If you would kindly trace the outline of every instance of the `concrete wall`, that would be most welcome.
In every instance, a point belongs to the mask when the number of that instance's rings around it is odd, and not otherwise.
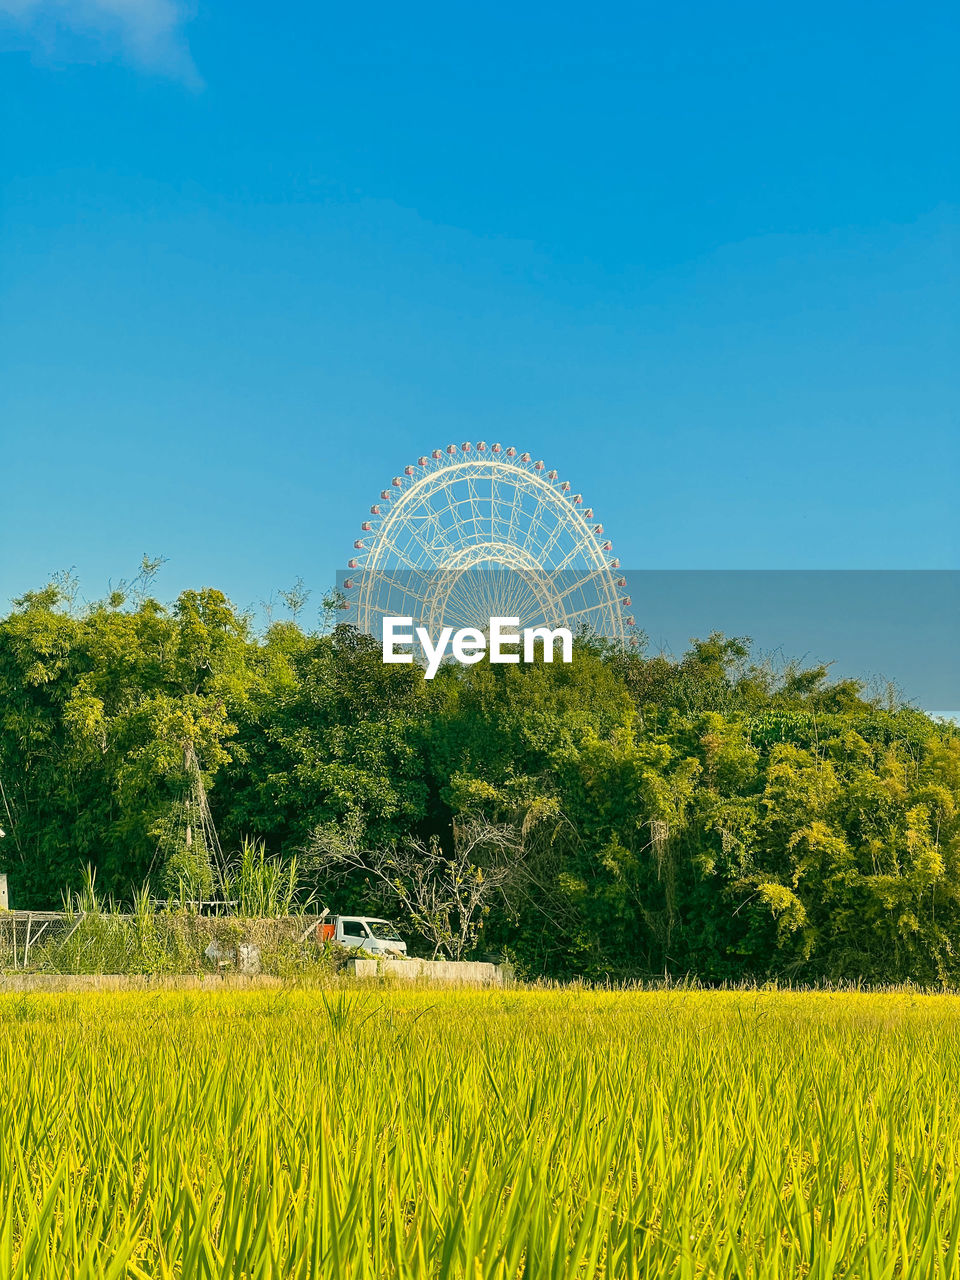
[[[175,990],[205,990],[279,988],[285,985],[280,978],[266,975],[247,976],[235,973],[223,975],[65,975],[0,972],[0,994],[57,992]],[[344,969],[347,975],[363,979],[383,978],[410,981],[431,981],[449,984],[482,985],[503,985],[504,973],[500,966],[489,963],[412,960],[374,959],[349,959]]]
[[[422,980],[441,982],[450,984],[501,985],[504,979],[500,967],[491,963],[475,962],[432,961],[413,959],[404,960],[387,958],[355,958],[347,962],[346,970],[359,978],[386,977],[409,981]]]
[[[215,991],[224,989],[279,988],[284,985],[280,978],[266,975],[251,977],[234,974],[224,976],[212,975],[69,975],[18,973],[0,974],[0,995],[21,993],[111,991],[176,990],[206,990]]]

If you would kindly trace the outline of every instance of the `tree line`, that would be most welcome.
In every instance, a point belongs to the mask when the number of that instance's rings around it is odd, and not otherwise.
[[[679,657],[623,653],[583,637],[570,664],[444,666],[429,683],[415,667],[382,664],[379,644],[347,627],[307,629],[297,619],[304,593],[290,593],[295,615],[260,630],[217,589],[187,590],[169,607],[152,596],[148,573],[139,581],[81,609],[60,582],[23,595],[0,623],[0,821],[7,831],[0,853],[15,907],[56,908],[93,867],[100,890],[126,902],[147,886],[158,897],[213,892],[214,870],[197,794],[201,791],[226,851],[256,840],[272,866],[293,871],[305,895],[350,913],[398,908],[415,931],[439,939],[438,911],[461,953],[506,955],[522,974],[614,980],[690,974],[708,982],[765,979],[948,983],[960,981],[960,740],[956,728],[816,668],[754,660],[747,641],[714,633]]]

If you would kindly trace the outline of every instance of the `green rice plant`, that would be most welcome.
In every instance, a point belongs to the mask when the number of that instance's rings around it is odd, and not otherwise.
[[[943,995],[672,989],[660,991],[363,989],[342,983],[325,989],[0,995],[0,1072],[5,1083],[0,1145],[0,1276],[21,1280],[342,1278],[346,1280],[652,1280],[736,1277],[754,1280],[907,1280],[960,1275],[960,998]]]

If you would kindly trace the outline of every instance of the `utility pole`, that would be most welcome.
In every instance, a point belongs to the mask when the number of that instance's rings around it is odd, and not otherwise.
[[[0,911],[9,909],[9,899],[7,877],[6,873],[0,871]],[[0,827],[0,841],[4,838],[6,833],[2,827]],[[4,801],[6,799],[4,793]]]

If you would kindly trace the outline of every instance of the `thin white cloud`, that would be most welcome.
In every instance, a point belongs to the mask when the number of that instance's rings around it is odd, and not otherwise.
[[[183,0],[0,0],[0,13],[24,29],[33,30],[45,46],[53,45],[58,55],[64,54],[63,40],[55,39],[57,35],[81,37],[89,44],[92,40],[108,57],[119,51],[130,61],[146,69],[177,77],[196,87],[200,80],[182,30],[188,14]]]

